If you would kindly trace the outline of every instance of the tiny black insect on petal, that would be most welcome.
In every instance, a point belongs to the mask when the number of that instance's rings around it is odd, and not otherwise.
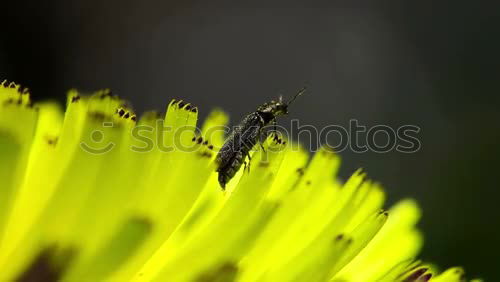
[[[419,281],[424,282],[425,282],[429,281],[432,277],[432,273],[427,273],[429,274],[426,274],[420,277],[419,280]]]
[[[406,282],[410,282],[415,281],[418,279],[427,272],[428,269],[426,268],[421,268],[416,270],[407,277],[406,278],[404,281]]]
[[[283,102],[282,100],[265,103],[260,106],[253,112],[246,116],[241,122],[231,133],[219,151],[216,157],[218,177],[219,184],[224,189],[228,181],[231,180],[244,163],[246,158],[250,159],[250,152],[255,144],[264,139],[262,135],[266,134],[263,130],[267,124],[275,124],[277,117],[288,114],[288,107],[293,101],[305,91],[304,87],[291,99],[287,102]],[[286,144],[276,135],[272,139],[279,144]]]
[[[123,109],[118,109],[117,112],[120,117],[121,117],[125,114],[125,110]]]
[[[74,103],[80,100],[81,99],[80,96],[76,95],[71,98],[71,102]]]

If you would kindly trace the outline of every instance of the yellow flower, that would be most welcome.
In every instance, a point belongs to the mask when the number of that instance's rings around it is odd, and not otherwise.
[[[258,150],[252,156],[251,169],[239,171],[223,191],[218,185],[214,161],[216,150],[223,144],[224,136],[221,129],[229,119],[223,111],[213,111],[199,133],[196,129],[198,109],[190,104],[174,100],[168,106],[165,117],[151,111],[138,119],[126,104],[106,89],[89,96],[81,96],[74,90],[70,91],[65,113],[54,103],[31,104],[27,91],[13,83],[4,82],[0,88],[0,245],[0,281],[274,281],[463,281],[465,273],[458,267],[440,273],[431,265],[415,260],[422,245],[422,236],[415,226],[420,216],[419,208],[413,200],[403,200],[387,211],[382,210],[385,196],[380,184],[368,180],[360,169],[344,183],[335,179],[340,162],[339,156],[324,147],[310,159],[307,153],[273,136],[264,141],[264,150]]]

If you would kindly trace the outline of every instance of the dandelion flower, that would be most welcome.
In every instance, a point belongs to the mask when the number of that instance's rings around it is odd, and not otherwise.
[[[221,129],[229,119],[222,111],[211,112],[200,131],[196,130],[198,109],[191,104],[173,100],[163,115],[149,111],[139,119],[125,103],[106,89],[85,97],[74,90],[69,91],[65,112],[55,103],[32,104],[27,89],[4,81],[0,90],[0,281],[227,281],[464,281],[464,271],[455,267],[440,273],[434,266],[415,259],[422,245],[422,235],[415,227],[421,212],[414,200],[403,200],[388,210],[383,210],[385,194],[379,184],[367,179],[365,172],[357,171],[344,183],[335,178],[340,162],[339,156],[325,147],[311,157],[297,146],[274,136],[264,141],[264,150],[254,151],[250,170],[240,170],[223,191],[218,185],[214,160],[217,149],[223,144],[224,134]]]

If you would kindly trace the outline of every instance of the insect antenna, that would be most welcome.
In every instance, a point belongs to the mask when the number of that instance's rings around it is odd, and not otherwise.
[[[289,105],[293,103],[297,97],[301,96],[306,91],[307,87],[308,86],[304,86],[303,88],[298,91],[298,93],[293,96],[286,104]]]

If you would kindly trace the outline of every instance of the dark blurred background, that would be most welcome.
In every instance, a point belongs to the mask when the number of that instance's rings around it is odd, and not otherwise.
[[[230,112],[233,123],[261,103],[283,94],[292,95],[307,82],[310,90],[291,108],[292,116],[305,124],[321,127],[331,124],[346,125],[354,118],[364,125],[386,124],[395,128],[407,124],[420,126],[421,151],[411,154],[392,152],[386,154],[341,152],[344,162],[341,175],[345,177],[359,167],[365,168],[369,176],[382,182],[388,191],[390,204],[403,197],[415,197],[425,211],[421,223],[426,241],[421,257],[444,267],[463,265],[470,277],[479,276],[491,281],[499,281],[498,258],[500,251],[500,192],[497,178],[500,165],[499,87],[500,13],[492,0],[490,5],[482,1],[374,1],[370,4],[358,5],[349,1],[214,1],[116,1],[81,0],[77,1],[17,1],[2,5],[0,48],[0,76],[29,86],[35,100],[51,98],[63,101],[67,90],[73,86],[86,91],[108,87],[131,102],[139,113],[147,109],[162,110],[171,98],[182,98],[200,106],[202,118],[212,107],[219,106]]]

